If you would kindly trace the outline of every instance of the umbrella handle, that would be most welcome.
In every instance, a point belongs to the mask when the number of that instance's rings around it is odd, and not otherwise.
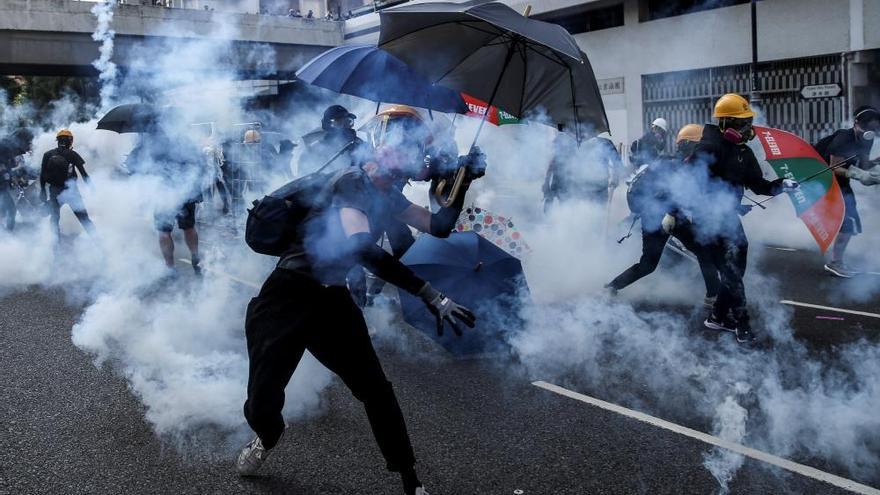
[[[459,167],[453,181],[452,189],[447,198],[443,199],[443,191],[445,190],[447,183],[447,179],[442,179],[438,184],[434,194],[437,201],[442,207],[450,207],[454,202],[460,192],[465,177],[466,171],[466,167]]]

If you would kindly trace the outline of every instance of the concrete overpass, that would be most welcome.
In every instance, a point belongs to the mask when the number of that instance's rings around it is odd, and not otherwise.
[[[150,57],[147,50],[170,46],[179,46],[199,40],[213,40],[227,45],[222,64],[236,71],[244,78],[267,78],[290,79],[295,71],[308,59],[326,49],[343,43],[343,24],[338,22],[247,14],[237,14],[136,5],[118,5],[110,28],[116,32],[113,60],[123,71],[135,61]],[[95,3],[71,0],[1,0],[0,5],[0,74],[15,75],[94,75],[98,73],[90,64],[99,57],[99,43],[91,39],[97,23],[90,11]]]

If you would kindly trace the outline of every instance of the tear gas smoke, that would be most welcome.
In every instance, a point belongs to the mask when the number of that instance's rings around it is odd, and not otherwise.
[[[880,469],[877,410],[880,405],[880,345],[862,340],[836,349],[833,355],[815,356],[791,336],[790,311],[778,304],[778,283],[760,272],[761,242],[808,247],[812,243],[784,198],[772,201],[767,211],[753,211],[744,220],[753,247],[745,282],[758,326],[773,338],[774,350],[744,351],[728,338],[714,339],[692,329],[701,313],[692,304],[703,296],[696,266],[680,265],[673,276],[661,269],[611,301],[600,294],[603,285],[639,257],[638,235],[619,246],[600,241],[607,224],[613,234],[628,212],[621,187],[608,205],[587,201],[562,203],[545,216],[540,212],[541,182],[553,152],[554,130],[544,125],[526,124],[486,129],[479,143],[491,163],[487,176],[473,185],[468,201],[514,218],[533,250],[524,263],[533,298],[523,306],[524,327],[509,336],[509,342],[531,376],[557,381],[630,407],[695,425],[723,437],[785,456],[824,459],[860,478],[873,478]],[[248,375],[242,322],[246,303],[255,291],[211,274],[211,270],[231,270],[242,279],[261,281],[271,268],[271,260],[249,252],[240,242],[215,239],[202,255],[209,273],[202,283],[155,285],[164,273],[151,223],[153,210],[177,203],[193,184],[167,184],[149,173],[164,165],[149,154],[139,165],[146,173],[121,180],[115,169],[136,143],[132,138],[94,129],[95,121],[72,125],[62,103],[44,129],[71,126],[95,185],[81,190],[99,231],[96,239],[78,237],[61,258],[55,254],[51,232],[46,224],[0,239],[0,257],[21,261],[0,266],[0,289],[15,290],[31,284],[65,287],[73,300],[88,306],[72,332],[74,344],[120,372],[147,409],[147,419],[160,434],[185,437],[211,427],[236,434],[247,430],[240,413]],[[169,44],[147,42],[119,88],[131,89],[132,94],[116,95],[120,101],[136,95],[159,106],[172,102],[186,118],[163,123],[163,132],[172,136],[191,136],[193,122],[213,121],[222,130],[251,117],[238,100],[234,74],[227,62],[234,33],[227,23],[220,23],[212,40]],[[296,418],[317,410],[321,390],[331,382],[329,372],[306,358],[288,388],[286,416]],[[280,129],[285,136],[300,136],[319,126],[323,102],[297,109]],[[743,460],[726,452],[708,451],[704,464],[725,489]],[[402,347],[389,330],[396,319],[379,307],[366,315],[384,343]],[[456,141],[464,154],[478,124],[476,119],[457,117]],[[365,121],[375,112],[375,103],[338,98]],[[55,142],[53,130],[36,137],[34,161]],[[426,204],[424,184],[405,190],[416,204]],[[196,99],[193,92],[162,93],[166,88],[210,87]],[[265,48],[257,47],[253,57],[268,65],[274,63]],[[240,128],[212,138],[240,142]],[[673,304],[673,309],[640,309],[645,302]],[[98,37],[113,46],[109,19]],[[272,174],[264,178],[267,189],[286,180]],[[874,214],[865,231],[880,233]],[[18,109],[3,107],[4,122]],[[698,182],[680,193],[696,195]]]
[[[117,66],[112,60],[114,45],[115,32],[111,27],[116,2],[108,0],[103,0],[98,2],[92,7],[91,12],[97,19],[97,27],[92,36],[93,40],[101,43],[99,49],[99,58],[92,64],[99,72],[99,79],[101,83],[101,107],[105,110],[109,109],[115,92],[115,80],[117,73]]]

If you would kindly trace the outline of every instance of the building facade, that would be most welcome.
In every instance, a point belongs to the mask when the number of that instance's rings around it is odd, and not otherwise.
[[[727,92],[750,93],[751,29],[749,0],[591,0],[547,0],[537,1],[503,0],[517,11],[531,4],[533,17],[562,25],[571,32],[589,58],[599,82],[615,142],[629,142],[641,135],[650,121],[657,117],[666,117],[674,131],[688,122],[710,123],[713,100]],[[758,79],[766,124],[795,132],[811,141],[848,121],[853,108],[861,104],[880,104],[880,28],[880,0],[762,0],[757,3]],[[375,42],[378,38],[378,14],[369,14],[346,22],[346,42]],[[460,3],[475,4],[482,2],[461,0]]]

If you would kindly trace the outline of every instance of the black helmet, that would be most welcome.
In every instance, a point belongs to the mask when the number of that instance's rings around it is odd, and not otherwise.
[[[356,116],[350,112],[344,107],[340,105],[332,105],[325,110],[322,120],[322,129],[329,130],[333,127],[333,121],[337,121],[341,119],[347,119],[350,121],[347,125],[347,129],[353,127],[354,120],[356,119]]]

